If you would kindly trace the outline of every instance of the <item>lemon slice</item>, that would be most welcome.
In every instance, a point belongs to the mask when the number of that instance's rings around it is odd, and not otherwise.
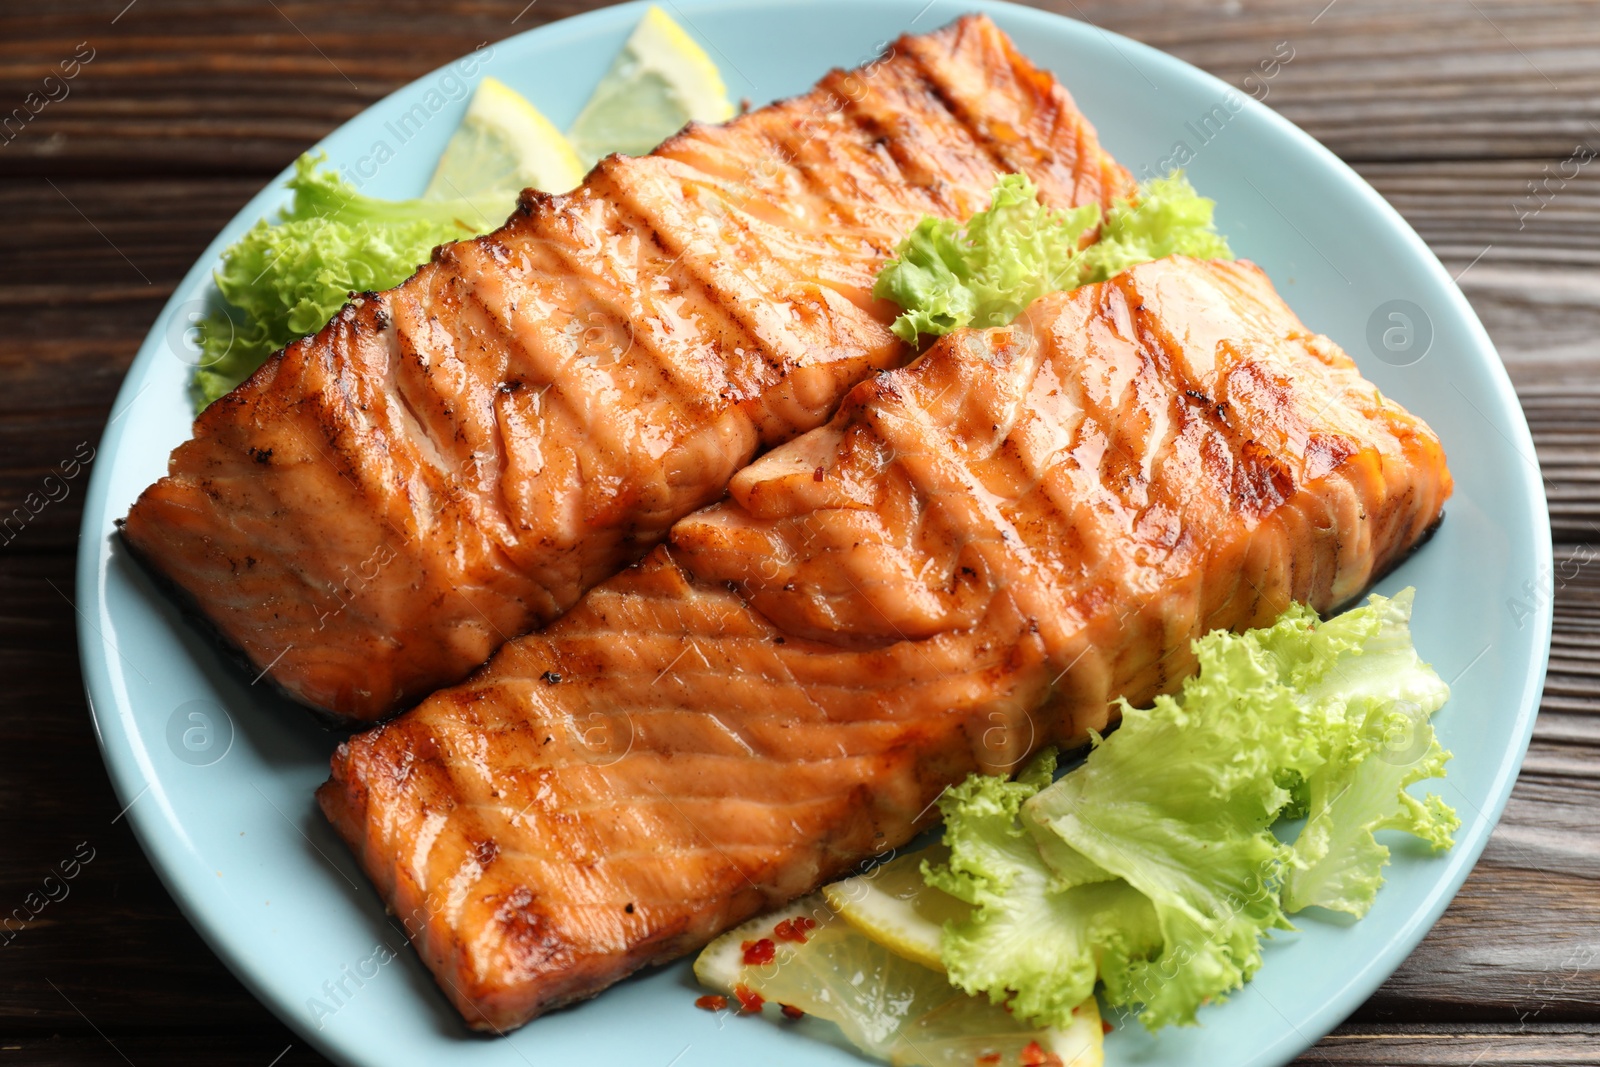
[[[732,118],[734,111],[718,68],[702,48],[658,6],[649,7],[568,132],[569,141],[586,166],[615,151],[636,156],[647,153],[690,121],[719,122]]]
[[[737,994],[753,992],[766,1000],[788,1005],[837,1024],[854,1045],[881,1059],[886,1059],[902,1028],[964,993],[951,986],[944,974],[920,966],[861,935],[834,915],[820,896],[810,896],[779,913],[753,920],[727,933],[709,945],[695,964],[696,975],[709,986]],[[804,944],[775,937],[777,923],[797,917],[808,918],[817,925],[804,933]],[[763,942],[771,946],[772,959],[749,963],[745,944],[761,946]]]
[[[871,939],[836,914],[819,893],[730,930],[705,948],[693,966],[699,981],[753,1006],[755,996],[832,1022],[862,1051],[900,1067],[970,1067],[974,1064],[1060,1063],[1063,1067],[1101,1067],[1103,1037],[1097,1006],[1092,998],[1075,1011],[1074,1025],[1060,1031],[1027,1024],[984,998],[972,998],[949,984],[943,973],[924,966]]]
[[[548,192],[567,192],[582,180],[585,169],[565,137],[525,98],[495,78],[485,76],[476,89],[460,125],[451,136],[424,195],[428,199],[462,199],[502,192],[513,195],[528,187]]]
[[[926,884],[920,872],[923,859],[938,864],[948,859],[948,849],[939,844],[923,850],[899,857],[867,873],[825,886],[822,892],[832,910],[871,939],[924,966],[942,971],[940,942],[944,923],[970,915],[970,905]]]
[[[970,1067],[974,1065],[1037,1065],[1041,1067],[1104,1067],[1104,1030],[1096,999],[1091,997],[1073,1010],[1073,1024],[1065,1029],[1034,1028],[1021,1023],[983,998],[963,995],[911,1023],[900,1035],[888,1056],[894,1067]]]

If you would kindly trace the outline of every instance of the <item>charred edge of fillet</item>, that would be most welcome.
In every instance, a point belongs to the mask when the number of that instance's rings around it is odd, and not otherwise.
[[[349,733],[353,730],[370,728],[376,723],[355,721],[320,706],[309,704],[280,683],[270,671],[263,673],[240,645],[228,637],[202,609],[195,595],[160,570],[125,533],[120,523],[112,539],[122,545],[129,557],[178,607],[185,621],[197,629],[214,644],[224,659],[246,676],[254,679],[252,686],[265,681],[270,683],[271,689],[286,700],[307,710],[314,721],[331,732]]]
[[[643,972],[670,966],[696,951],[696,947],[685,947],[679,944],[658,945],[654,952],[637,952],[615,972],[608,972],[603,984],[585,986],[556,993],[536,1005],[527,1020],[529,1022],[554,1012],[591,1000],[624,981],[634,978]],[[502,1032],[474,1005],[477,1020],[467,1019],[467,1026],[476,1032]],[[451,999],[441,984],[440,989],[446,1000]],[[642,949],[651,942],[639,943],[636,949]],[[664,941],[668,938],[664,935],[656,938],[656,942]]]
[[[1397,554],[1384,565],[1381,570],[1375,572],[1361,591],[1344,602],[1319,615],[1325,620],[1359,606],[1360,602],[1371,593],[1375,586],[1414,555],[1431,540],[1442,524],[1446,513],[1442,511],[1405,550]]]
[[[358,770],[348,743],[341,741],[330,758],[330,777],[313,793],[319,809],[352,854],[371,882],[377,886],[395,886],[393,873],[379,870],[383,857],[371,855],[366,847],[370,813],[370,788]],[[631,947],[621,969],[601,984],[584,984],[554,991],[534,1006],[527,1021],[584,1002],[642,971],[671,965],[692,950],[681,942],[682,929],[668,929]],[[460,1014],[468,1028],[477,1033],[503,1033],[478,1002],[450,984],[443,970],[428,966],[440,997]],[[405,921],[400,926],[419,958],[430,958],[426,950],[430,924],[424,923],[414,931]],[[393,890],[381,893],[387,909],[394,909]],[[448,949],[439,954],[447,959],[452,955]]]
[[[328,321],[311,333],[295,338],[271,353],[248,375],[231,390],[208,404],[196,415],[193,425],[196,429],[209,419],[224,419],[223,412],[243,401],[253,388],[268,388],[292,349],[313,344],[338,323],[343,323],[358,332],[365,328],[381,334],[393,326],[393,317],[389,307],[390,294],[410,284],[418,274],[432,267],[441,249],[497,233],[516,218],[514,209],[506,223],[487,233],[434,246],[427,261],[420,263],[412,273],[389,290],[353,292]],[[173,477],[170,472],[154,485]]]

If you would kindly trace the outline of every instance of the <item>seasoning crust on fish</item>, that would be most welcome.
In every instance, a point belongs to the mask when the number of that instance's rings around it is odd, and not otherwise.
[[[469,1025],[500,1031],[602,989],[640,967],[689,953],[729,926],[795,897],[908,840],[936,818],[934,798],[972,771],[1007,772],[1043,744],[1077,745],[1112,721],[1116,696],[1143,705],[1193,672],[1191,641],[1212,629],[1265,625],[1294,600],[1328,610],[1355,597],[1428,535],[1452,487],[1441,444],[1427,425],[1381,394],[1330,339],[1308,332],[1254,265],[1173,258],[1137,266],[1107,282],[1038,299],[1013,326],[951,334],[915,363],[857,385],[830,423],[774,450],[733,477],[728,499],[676,522],[667,546],[593,590],[553,626],[510,643],[473,678],[340,747],[318,799]]]
[[[570,195],[523,194],[519,211],[494,234],[445,246],[401,287],[356,298],[319,334],[291,345],[197,419],[193,439],[174,451],[168,475],[143,493],[122,528],[124,542],[253,665],[295,699],[338,719],[374,722],[465,676],[505,641],[556,617],[593,585],[657,545],[676,519],[722,495],[730,477],[758,452],[825,422],[849,387],[913,354],[887,330],[898,309],[870,296],[875,273],[922,215],[965,217],[984,205],[997,172],[1026,172],[1052,207],[1109,202],[1134,190],[1055,78],[1031,65],[987,18],[972,15],[926,37],[905,36],[865,68],[829,73],[812,92],[716,126],[691,126],[646,158],[608,157]]]

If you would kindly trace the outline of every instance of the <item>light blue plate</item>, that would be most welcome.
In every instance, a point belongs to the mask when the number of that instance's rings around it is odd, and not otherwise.
[[[1530,736],[1549,649],[1551,556],[1547,509],[1530,435],[1496,351],[1451,278],[1397,213],[1334,156],[1273,112],[1177,59],[1089,26],[1032,10],[974,0],[681,1],[667,8],[710,48],[734,94],[759,103],[806,90],[828,67],[860,65],[903,30],[929,30],[972,8],[988,11],[1028,55],[1061,77],[1122,163],[1141,177],[1177,162],[1218,205],[1218,222],[1239,253],[1261,263],[1308,324],[1341,342],[1382,390],[1428,420],[1445,442],[1457,484],[1441,532],[1381,587],[1417,586],[1416,643],[1455,689],[1437,723],[1455,758],[1441,792],[1464,819],[1454,851],[1436,859],[1398,841],[1388,884],[1368,918],[1353,926],[1308,919],[1269,945],[1262,975],[1229,1003],[1202,1011],[1202,1027],[1159,1036],[1119,1030],[1108,1038],[1109,1063],[1282,1065],[1339,1023],[1397,967],[1439,916],[1474,864],[1508,796]],[[183,314],[207,289],[221,250],[284,198],[275,180],[222,231],[177,289],[130,369],[94,465],[77,572],[84,674],[109,773],[148,856],[191,921],[253,992],[329,1057],[347,1064],[836,1064],[859,1062],[812,1021],[798,1026],[698,1012],[687,964],[655,971],[498,1040],[465,1031],[311,800],[336,739],[227,663],[111,540],[115,523],[189,432]],[[525,93],[560,126],[570,121],[644,7],[629,3],[495,43],[470,67],[432,73],[375,105],[321,142],[331,159],[378,196],[417,195],[464,108],[468,84],[488,72]]]

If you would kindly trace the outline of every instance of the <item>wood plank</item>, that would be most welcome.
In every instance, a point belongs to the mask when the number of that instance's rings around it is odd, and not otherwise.
[[[197,1067],[310,1067],[329,1063],[262,1009],[263,1017],[252,1029],[208,1030],[192,1022],[182,1030],[110,1032],[100,1035],[80,1020],[81,1034],[21,1035],[4,1039],[0,1052],[9,1067],[124,1067],[153,1064],[190,1065]],[[95,1018],[92,999],[84,1013],[87,1019]]]
[[[4,173],[273,173],[319,136],[372,101],[479,45],[589,6],[569,3],[448,5],[416,0],[371,0],[335,5],[289,0],[273,5],[234,0],[199,5],[143,0],[114,21],[118,5],[72,0],[17,15],[0,47],[0,100],[22,101],[86,44],[94,56],[67,85],[69,95],[44,107],[0,153]],[[1464,0],[1408,5],[1346,0],[1330,6],[1294,0],[1226,4],[1051,0],[1037,5],[1128,34],[1200,65],[1239,86],[1285,41],[1294,58],[1268,81],[1247,86],[1348,160],[1503,158],[1558,161],[1578,142],[1595,139],[1600,72],[1591,59],[1600,42],[1600,22],[1585,2],[1521,4],[1511,0]],[[936,26],[961,10],[954,0],[941,0],[924,20]]]
[[[1085,3],[1058,0],[1043,7],[1088,19],[1172,53],[1254,93],[1349,161],[1451,159],[1563,159],[1577,141],[1595,140],[1597,70],[1591,58],[1600,34],[1600,23],[1588,3],[1528,3],[1457,0],[1412,4],[1367,0],[1206,3]],[[1258,63],[1274,56],[1281,41],[1293,50],[1293,59],[1262,85]]]
[[[1593,1067],[1600,1062],[1594,1048],[1600,1044],[1600,1028],[1592,1025],[1531,1025],[1524,1027],[1397,1025],[1345,1026],[1295,1062],[1296,1067],[1338,1067],[1379,1064],[1389,1067]],[[275,1024],[244,1033],[197,1028],[183,1033],[109,1030],[103,1037],[89,1031],[81,1035],[13,1038],[0,1045],[7,1062],[15,1067],[114,1067],[152,1063],[206,1067],[306,1067],[327,1062],[287,1030]],[[717,1046],[709,1042],[701,1052],[710,1057]],[[85,1012],[93,1019],[93,1004]]]
[[[1600,1024],[1550,1025],[1531,1023],[1512,1026],[1346,1025],[1295,1061],[1295,1067],[1380,1064],[1390,1067],[1486,1067],[1494,1065],[1589,1067],[1600,1063]]]
[[[143,0],[115,19],[121,5],[71,0],[16,16],[0,47],[0,99],[20,101],[87,44],[94,54],[69,83],[70,95],[43,108],[6,149],[0,165],[9,173],[197,174],[234,172],[275,173],[318,137],[401,85],[479,46],[591,6],[545,0],[517,18],[519,6],[375,0],[333,5],[290,0],[269,4],[240,0],[195,4]]]

